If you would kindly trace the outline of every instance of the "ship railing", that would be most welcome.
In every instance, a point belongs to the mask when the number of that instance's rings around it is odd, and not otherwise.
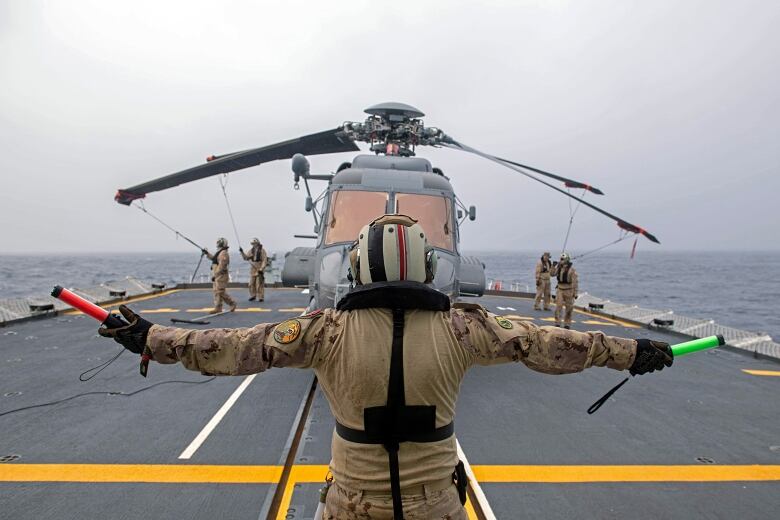
[[[530,285],[524,281],[515,279],[511,280],[497,279],[487,279],[487,290],[518,292],[531,292]]]
[[[10,322],[32,318],[70,309],[67,305],[47,294],[42,294],[28,297],[0,299],[0,325]],[[158,291],[153,285],[133,277],[128,277],[118,280],[111,280],[95,286],[84,288],[67,287],[75,293],[94,303],[104,303],[121,300]]]
[[[641,307],[637,305],[627,305],[600,298],[587,293],[581,293],[576,304],[590,311],[614,318],[626,320],[652,328],[667,330],[698,338],[722,334],[728,345],[769,357],[780,358],[780,344],[774,342],[771,336],[765,333],[748,331],[718,324],[714,320],[693,318],[676,314],[671,309],[650,309]]]

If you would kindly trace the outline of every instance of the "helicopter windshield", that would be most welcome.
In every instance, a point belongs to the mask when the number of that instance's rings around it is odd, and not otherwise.
[[[339,190],[333,193],[330,206],[328,228],[325,245],[336,243],[356,240],[362,227],[386,213],[388,194],[384,192],[354,191]]]
[[[396,212],[416,218],[427,235],[428,243],[432,246],[448,250],[453,250],[453,231],[451,207],[450,199],[444,197],[418,194],[398,193],[396,197]]]

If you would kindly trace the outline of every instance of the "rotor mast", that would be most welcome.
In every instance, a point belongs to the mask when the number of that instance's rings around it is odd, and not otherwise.
[[[378,155],[411,157],[415,155],[416,146],[435,145],[440,144],[444,135],[442,131],[437,128],[426,128],[421,119],[425,114],[416,108],[406,104],[394,102],[385,102],[370,107],[364,110],[369,115],[364,122],[345,122],[342,129],[350,138],[356,141],[369,143],[371,151]]]

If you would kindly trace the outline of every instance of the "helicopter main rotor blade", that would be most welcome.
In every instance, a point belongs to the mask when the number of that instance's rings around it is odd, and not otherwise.
[[[629,232],[641,234],[654,243],[660,243],[656,237],[646,230],[614,215],[545,181],[527,172],[520,167],[511,162],[500,159],[458,142],[451,138],[447,137],[446,141],[442,141],[441,145],[452,149],[465,151],[479,156],[503,166],[509,168],[550,188],[566,196],[576,200],[584,205],[605,216],[615,221],[620,228]]]
[[[529,170],[537,173],[560,181],[564,183],[566,187],[571,188],[584,189],[598,195],[604,195],[603,191],[588,184],[578,181],[570,179],[538,169],[537,168],[494,156],[497,159],[503,162]]]
[[[220,174],[227,173],[280,159],[288,159],[297,153],[308,155],[325,154],[360,150],[354,141],[343,132],[341,128],[321,132],[258,148],[207,158],[207,163],[197,166],[125,189],[118,190],[114,198],[119,204],[129,205],[133,200],[144,198],[146,194],[174,187],[189,182]]]

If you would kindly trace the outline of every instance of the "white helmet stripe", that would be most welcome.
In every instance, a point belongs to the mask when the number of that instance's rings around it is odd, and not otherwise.
[[[399,253],[395,229],[396,225],[385,225],[383,228],[383,260],[386,277],[387,280],[399,280],[400,273],[399,268]]]
[[[423,282],[426,278],[425,259],[425,241],[422,227],[418,223],[406,228],[406,235],[407,241],[406,250],[407,254],[406,279]]]

